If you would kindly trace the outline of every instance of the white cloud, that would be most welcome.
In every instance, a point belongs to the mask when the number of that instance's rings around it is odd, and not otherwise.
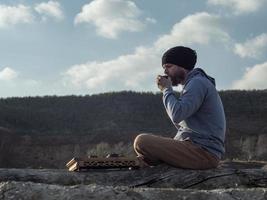
[[[142,88],[151,88],[151,79],[153,80],[155,76],[155,71],[160,71],[159,58],[155,54],[155,53],[152,49],[144,48],[138,48],[134,54],[130,55],[125,55],[121,56],[116,59],[108,61],[102,62],[89,62],[85,64],[77,65],[71,67],[65,74],[65,81],[67,85],[70,81],[74,85],[80,87],[84,86],[87,88],[97,92],[102,92],[107,91],[111,89],[116,90],[129,90],[133,89],[138,90],[142,90]]]
[[[61,7],[60,3],[55,1],[49,1],[47,2],[43,2],[37,5],[36,5],[34,9],[40,14],[44,16],[42,18],[45,22],[47,19],[47,17],[51,17],[57,20],[62,20],[64,17]]]
[[[267,46],[267,34],[265,33],[262,34],[254,38],[250,39],[243,43],[239,43],[235,44],[234,52],[238,55],[243,58],[246,57],[256,58],[260,57],[263,53],[264,52],[266,52]]]
[[[163,35],[156,43],[157,48],[167,48],[177,43],[185,45],[189,45],[194,43],[199,44],[207,44],[211,42],[227,42],[230,38],[228,34],[221,28],[220,23],[220,18],[217,16],[209,14],[205,12],[197,13],[193,15],[190,15],[181,20],[180,22],[175,24],[172,29],[170,34]]]
[[[52,95],[59,94],[59,92],[53,92],[54,88],[55,88],[54,84],[50,82],[49,84],[38,80],[28,79],[24,79],[20,77],[15,79],[11,81],[1,81],[0,87],[1,93],[1,97],[28,96],[47,95]],[[52,86],[51,88],[51,84],[53,84]]]
[[[30,7],[25,6],[23,5],[13,6],[1,5],[0,3],[0,28],[5,28],[16,24],[25,23],[29,23],[33,22],[34,16],[32,15]]]
[[[259,64],[247,69],[245,73],[241,79],[237,81],[234,82],[232,88],[235,89],[267,89],[267,62],[264,63],[260,64]]]
[[[18,74],[16,71],[8,67],[6,67],[0,71],[0,80],[7,81],[13,80],[13,79],[17,78]]]
[[[104,37],[109,38],[117,38],[118,34],[124,31],[135,32],[143,30],[145,26],[145,24],[140,18],[142,11],[136,6],[134,2],[127,0],[94,0],[88,4],[84,5],[81,12],[76,15],[74,22],[75,24],[84,23],[90,23],[95,25],[97,29],[98,34]],[[149,18],[148,21],[155,23],[154,19]]]
[[[154,18],[150,18],[148,16],[145,20],[149,23],[156,24],[157,22]]]
[[[62,94],[62,83],[58,81],[49,81],[45,82],[41,80],[30,79],[23,77],[23,73],[19,73],[13,69],[12,69],[8,67],[3,68],[5,69],[0,70],[0,85],[1,97],[23,96],[27,96],[48,95],[66,95],[70,93],[72,91],[68,91],[68,93],[64,92]]]
[[[256,12],[258,10],[266,3],[266,0],[208,0],[208,4],[213,5],[221,6],[232,9],[235,14],[239,15],[239,14]]]
[[[92,92],[101,92],[113,90],[145,90],[157,90],[156,84],[154,84],[155,78],[157,74],[162,74],[163,72],[161,65],[161,58],[162,54],[166,49],[177,45],[194,44],[200,44],[207,45],[212,42],[225,42],[230,36],[220,28],[219,19],[217,16],[210,15],[206,13],[196,13],[195,15],[191,15],[183,19],[172,27],[172,31],[156,40],[151,47],[139,47],[133,54],[123,55],[112,60],[101,62],[90,62],[83,64],[71,66],[65,73],[64,78],[65,83],[69,88],[71,84],[77,87],[84,87],[88,89]]]

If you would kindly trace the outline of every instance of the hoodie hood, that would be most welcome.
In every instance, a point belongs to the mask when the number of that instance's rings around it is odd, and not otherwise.
[[[214,86],[216,86],[215,79],[212,77],[206,74],[206,73],[203,69],[199,68],[196,68],[194,69],[188,73],[188,74],[186,78],[185,85],[186,85],[189,80],[195,76],[199,75],[204,77],[208,79]]]

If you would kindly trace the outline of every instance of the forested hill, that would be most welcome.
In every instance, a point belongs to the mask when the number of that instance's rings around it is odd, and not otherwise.
[[[35,134],[39,133],[46,134],[89,134],[109,132],[116,133],[131,131],[140,131],[144,130],[155,131],[159,131],[163,130],[167,127],[169,131],[172,127],[168,119],[163,107],[160,94],[128,92],[109,93],[87,96],[64,96],[60,97],[54,96],[17,98],[0,99],[0,126],[12,129],[21,134]]]
[[[87,134],[112,133],[123,134],[129,132],[149,132],[170,134],[175,132],[176,130],[171,123],[165,111],[162,101],[162,94],[129,92],[108,93],[88,96],[64,96],[60,97],[54,96],[36,97],[10,98],[0,99],[0,126],[8,128],[13,130],[19,134],[47,134],[51,135],[66,134]],[[221,97],[224,105],[227,119],[228,131],[231,130],[248,134],[252,134],[258,131],[262,132],[267,131],[267,90],[261,90],[257,91],[224,91],[220,92]]]

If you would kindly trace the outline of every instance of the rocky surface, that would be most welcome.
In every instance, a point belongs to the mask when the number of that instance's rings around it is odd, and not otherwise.
[[[156,167],[137,170],[94,170],[83,172],[69,172],[66,170],[44,169],[0,169],[0,200],[13,199],[115,199],[176,199],[222,199],[226,200],[231,199],[267,199],[267,169],[266,162],[223,162],[217,169],[207,170],[186,170],[174,168],[165,165],[161,165]]]
[[[93,199],[102,200],[110,199],[139,200],[150,199],[159,200],[163,199],[174,200],[184,200],[189,199],[206,200],[210,199],[223,200],[234,200],[238,199],[247,200],[262,200],[267,199],[267,188],[252,188],[246,189],[242,188],[209,190],[196,190],[190,189],[186,190],[175,188],[160,189],[150,188],[140,188],[116,187],[93,185],[88,185],[66,186],[44,184],[27,182],[23,183],[19,182],[6,182],[4,183],[0,183],[0,200],[13,199],[36,199],[40,200],[44,199],[48,200],[73,199],[79,200],[80,199]]]

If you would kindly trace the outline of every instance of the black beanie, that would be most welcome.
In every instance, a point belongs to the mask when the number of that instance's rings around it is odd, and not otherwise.
[[[163,54],[162,59],[162,66],[167,63],[174,64],[184,68],[184,69],[191,70],[193,69],[196,63],[197,57],[197,55],[195,51],[190,48],[182,46],[177,46],[168,50]]]

